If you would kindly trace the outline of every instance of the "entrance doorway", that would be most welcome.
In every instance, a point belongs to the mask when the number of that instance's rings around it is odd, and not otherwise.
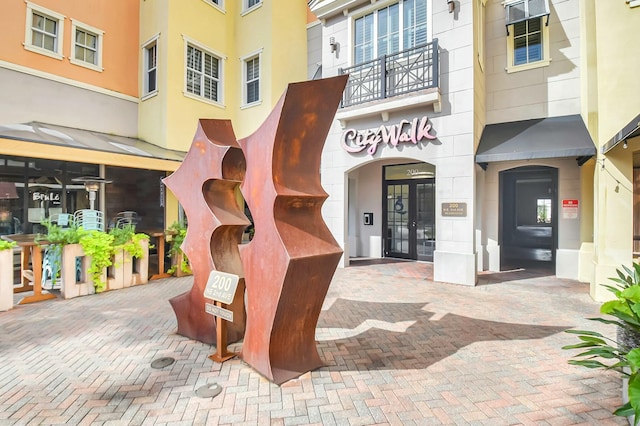
[[[386,257],[391,257],[427,261],[433,261],[433,254],[435,247],[435,167],[425,163],[415,164],[386,166],[384,172],[383,229],[385,233],[384,252]]]
[[[522,267],[524,263],[533,261],[555,263],[555,254],[557,247],[557,168],[533,166],[518,168],[500,172],[500,191],[501,195],[500,222],[501,269],[516,267]]]

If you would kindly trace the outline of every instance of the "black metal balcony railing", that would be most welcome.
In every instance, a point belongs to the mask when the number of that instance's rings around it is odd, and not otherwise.
[[[432,42],[389,55],[384,55],[376,59],[347,68],[339,69],[339,74],[349,74],[349,78],[344,92],[341,107],[346,107],[367,102],[391,97],[438,86],[439,63],[438,58],[438,40],[434,38]]]

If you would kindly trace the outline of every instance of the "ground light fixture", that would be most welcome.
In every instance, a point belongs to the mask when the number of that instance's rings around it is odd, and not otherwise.
[[[85,176],[72,179],[73,182],[80,182],[84,184],[85,190],[89,193],[90,209],[94,210],[96,195],[97,192],[100,188],[100,183],[112,183],[112,181],[99,177]]]

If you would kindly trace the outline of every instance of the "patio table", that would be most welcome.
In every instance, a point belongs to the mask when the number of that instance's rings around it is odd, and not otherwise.
[[[1,236],[5,240],[16,243],[21,249],[21,287],[14,288],[14,293],[33,291],[33,295],[26,296],[19,301],[18,304],[27,304],[56,298],[55,294],[47,293],[43,293],[41,280],[42,278],[42,246],[49,243],[46,241],[36,241],[37,234],[13,234]],[[28,267],[31,262],[31,269]]]

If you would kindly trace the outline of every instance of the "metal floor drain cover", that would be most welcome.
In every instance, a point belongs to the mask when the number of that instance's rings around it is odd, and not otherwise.
[[[203,398],[213,398],[220,394],[222,390],[222,387],[216,383],[213,383],[202,386],[196,390],[196,396]]]
[[[155,360],[151,363],[151,367],[154,368],[158,369],[163,368],[172,364],[175,362],[175,359],[170,357],[163,357]]]

